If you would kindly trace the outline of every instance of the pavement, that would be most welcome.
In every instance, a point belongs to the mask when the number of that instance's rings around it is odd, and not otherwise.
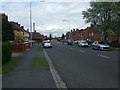
[[[37,52],[36,47],[38,47],[41,45],[37,45],[28,50],[23,53],[13,53],[12,55],[15,57],[20,57],[23,59],[21,60],[17,63],[17,64],[16,68],[9,74],[2,76],[2,88],[56,88],[56,86],[51,73],[50,70],[50,68],[49,67],[37,69],[37,70],[32,68],[33,61],[35,57],[44,57],[44,55],[43,51],[38,51]]]

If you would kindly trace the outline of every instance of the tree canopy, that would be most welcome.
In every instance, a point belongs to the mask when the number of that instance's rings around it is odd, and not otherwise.
[[[95,23],[100,26],[101,30],[100,31],[106,38],[108,35],[112,35],[116,34],[119,35],[120,33],[119,29],[120,31],[120,2],[90,2],[90,8],[86,9],[88,10],[82,12],[83,16],[84,20],[85,18],[86,23],[91,23],[91,24]]]
[[[2,19],[2,41],[14,40],[14,32],[13,32],[11,24],[6,20],[4,19]]]
[[[63,33],[61,39],[65,40],[63,39],[65,39],[65,35]]]
[[[22,35],[21,32],[20,32],[16,30],[14,30],[15,42],[18,42],[19,43],[24,41],[25,40],[25,36]]]

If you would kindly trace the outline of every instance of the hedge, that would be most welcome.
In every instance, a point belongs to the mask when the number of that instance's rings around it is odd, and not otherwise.
[[[2,64],[4,64],[10,61],[10,60],[12,56],[12,49],[10,48],[12,48],[10,43],[8,42],[3,42],[2,45]]]

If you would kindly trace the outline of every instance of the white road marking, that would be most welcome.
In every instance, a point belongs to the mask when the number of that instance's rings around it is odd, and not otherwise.
[[[67,87],[65,83],[60,76],[56,70],[50,58],[44,48],[43,50],[44,54],[49,65],[50,69],[52,75],[54,80],[57,87],[58,88],[66,88],[67,90]]]
[[[80,50],[78,51],[84,52],[86,51]]]
[[[98,56],[106,58],[110,58],[110,57],[102,55],[98,55]]]

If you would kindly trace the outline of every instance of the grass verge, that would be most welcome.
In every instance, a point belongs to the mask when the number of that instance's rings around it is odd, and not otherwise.
[[[37,47],[38,52],[39,51],[43,51],[43,47],[42,46],[38,46],[40,47]]]
[[[45,57],[39,58],[40,57],[36,57],[35,59],[34,57],[34,62],[32,67],[34,68],[32,69],[39,69],[45,67],[49,67],[48,63],[47,62]]]
[[[78,46],[78,44],[74,44],[71,46]]]
[[[12,57],[10,61],[9,62],[2,65],[2,74],[7,74],[11,72],[14,68],[16,66],[17,62],[21,60],[20,58],[16,57]]]
[[[120,51],[120,49],[116,48],[111,48],[110,51]]]

